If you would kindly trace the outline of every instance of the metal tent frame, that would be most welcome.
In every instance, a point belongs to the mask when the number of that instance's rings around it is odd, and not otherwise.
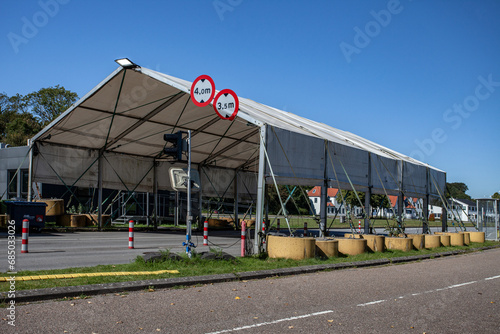
[[[184,167],[181,163],[173,162],[162,154],[164,146],[163,134],[178,131],[192,131],[192,165],[213,181],[212,186],[203,188],[203,196],[214,196],[223,193],[237,202],[242,195],[256,198],[255,250],[260,242],[258,234],[264,215],[264,190],[266,184],[323,185],[336,184],[345,189],[354,189],[368,193],[404,195],[424,198],[428,202],[430,197],[438,197],[444,192],[446,181],[445,172],[351,133],[240,97],[239,112],[233,121],[219,119],[212,106],[198,107],[190,99],[191,82],[138,66],[133,68],[119,67],[87,94],[30,140],[30,186],[34,181],[97,188],[99,201],[99,225],[101,221],[103,188],[143,191],[157,194],[158,190],[171,190],[168,167]],[[237,174],[234,187],[227,187],[223,170],[230,170]],[[326,228],[326,214],[320,218]],[[27,197],[32,198],[31,188]]]

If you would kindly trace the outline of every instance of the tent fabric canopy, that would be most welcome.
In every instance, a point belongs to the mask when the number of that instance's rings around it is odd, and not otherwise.
[[[239,112],[233,121],[222,120],[215,113],[212,106],[198,107],[191,101],[189,92],[192,83],[145,68],[138,67],[133,69],[119,68],[33,138],[32,143],[36,147],[33,160],[33,179],[39,182],[62,183],[79,186],[96,187],[100,168],[104,188],[144,191],[152,191],[156,188],[170,190],[168,168],[178,165],[162,154],[165,143],[163,134],[192,130],[192,162],[195,168],[205,168],[206,172],[200,174],[206,181],[212,181],[212,185],[203,184],[203,194],[221,194],[228,190],[227,180],[218,183],[221,173],[218,169],[236,170],[248,184],[237,186],[238,193],[254,196],[256,192],[261,143],[264,143],[274,175],[265,163],[265,181],[272,183],[272,176],[278,183],[317,185],[326,177],[333,185],[341,184],[343,188],[350,188],[352,183],[360,192],[369,189],[375,193],[393,193],[403,191],[421,197],[427,194],[437,197],[445,188],[446,174],[440,170],[351,133],[240,97]],[[265,139],[261,135],[261,128],[265,128]],[[232,186],[229,193],[234,195]]]

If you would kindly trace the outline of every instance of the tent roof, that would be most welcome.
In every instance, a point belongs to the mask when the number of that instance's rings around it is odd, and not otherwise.
[[[200,108],[191,101],[189,91],[193,83],[145,68],[125,69],[120,67],[32,139],[39,142],[71,147],[100,150],[137,156],[162,158],[161,153],[164,146],[163,133],[192,130],[192,161],[196,164],[230,168],[237,168],[256,172],[259,153],[259,127],[265,124],[297,133],[319,138],[372,153],[387,158],[427,167],[441,171],[400,153],[348,132],[240,97],[240,105],[238,114],[234,121],[221,120],[214,111],[212,105]]]

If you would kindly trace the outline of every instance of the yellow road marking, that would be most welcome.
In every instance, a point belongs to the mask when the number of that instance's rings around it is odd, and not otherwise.
[[[180,272],[177,270],[161,270],[157,271],[149,271],[127,272],[112,272],[90,273],[86,273],[64,274],[46,275],[30,276],[15,276],[15,280],[22,281],[36,280],[57,279],[75,278],[84,277],[112,276],[119,276],[142,275],[157,275],[166,273],[177,274]],[[0,282],[7,282],[12,277],[0,277]]]

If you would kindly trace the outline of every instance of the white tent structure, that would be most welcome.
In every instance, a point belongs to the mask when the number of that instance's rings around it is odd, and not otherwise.
[[[120,67],[32,139],[30,171],[32,181],[101,189],[105,188],[156,193],[160,189],[171,190],[168,168],[183,164],[174,164],[162,154],[165,145],[163,134],[181,131],[192,131],[192,165],[200,172],[203,196],[215,196],[225,193],[226,197],[240,198],[248,196],[256,199],[256,232],[263,218],[264,184],[325,185],[324,190],[328,185],[372,193],[402,195],[428,199],[443,196],[446,180],[445,172],[353,134],[280,110],[240,97],[239,112],[233,121],[223,120],[215,113],[212,105],[198,107],[190,99],[190,88],[193,83],[135,65],[130,68]]]

